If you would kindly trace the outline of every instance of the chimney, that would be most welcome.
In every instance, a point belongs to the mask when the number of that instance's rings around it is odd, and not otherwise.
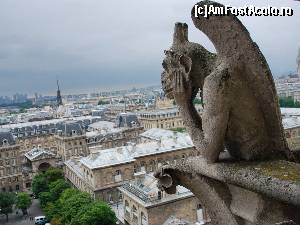
[[[122,147],[118,147],[117,149],[117,153],[122,154],[123,152],[123,148]]]
[[[90,154],[92,159],[96,159],[100,154],[100,150],[99,152],[97,148],[90,148]]]
[[[161,200],[162,196],[162,192],[160,191],[158,191],[158,200]]]
[[[160,139],[158,141],[158,148],[160,149],[162,146],[162,138],[160,136]]]
[[[128,151],[132,153],[135,152],[136,148],[136,143],[131,142],[127,142],[127,149],[130,150]]]

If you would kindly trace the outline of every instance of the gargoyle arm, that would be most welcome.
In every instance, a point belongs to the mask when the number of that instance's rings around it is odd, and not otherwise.
[[[202,120],[191,101],[179,104],[179,109],[184,122],[196,148],[209,162],[217,162],[220,153],[224,148],[224,142],[229,116],[229,105],[227,102],[228,98],[228,83],[229,75],[227,69],[219,65],[205,80],[203,89],[204,111],[203,109]]]

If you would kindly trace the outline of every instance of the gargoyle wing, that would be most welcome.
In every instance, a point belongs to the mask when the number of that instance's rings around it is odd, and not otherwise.
[[[236,16],[230,14],[226,16],[211,16],[208,18],[199,15],[197,18],[195,15],[195,7],[192,10],[192,19],[196,27],[201,31],[207,35],[214,45],[217,51],[218,59],[226,61],[232,69],[239,68],[244,72],[240,76],[244,76],[259,104],[265,120],[269,135],[274,144],[274,150],[289,151],[285,140],[277,94],[271,72],[267,62],[256,43],[253,42],[248,31]],[[225,12],[225,6],[215,2],[206,0],[195,4],[199,7],[208,6],[221,7]]]

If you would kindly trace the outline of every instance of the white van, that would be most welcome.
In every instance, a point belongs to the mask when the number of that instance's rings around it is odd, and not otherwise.
[[[35,222],[35,224],[37,224],[41,222],[45,221],[46,217],[44,216],[39,216],[34,218]]]

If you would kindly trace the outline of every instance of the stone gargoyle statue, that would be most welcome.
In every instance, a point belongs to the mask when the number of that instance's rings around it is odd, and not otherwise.
[[[277,96],[271,72],[265,58],[251,38],[246,29],[236,17],[231,16],[221,17],[212,16],[208,19],[202,18],[192,18],[196,27],[206,34],[213,43],[218,54],[211,53],[199,44],[188,41],[188,28],[186,24],[179,23],[175,25],[173,44],[170,50],[165,51],[166,57],[163,62],[162,85],[167,97],[174,98],[178,106],[188,132],[191,137],[196,148],[208,162],[216,162],[225,146],[231,157],[237,160],[260,160],[276,158],[290,158],[291,154],[284,136],[284,132],[281,120],[281,115]],[[192,102],[199,89],[203,97],[204,106],[202,118],[197,112]]]
[[[195,17],[193,6],[192,13],[193,24],[208,37],[214,45],[217,53],[211,53],[199,44],[188,41],[188,26],[184,23],[176,23],[173,38],[173,43],[170,49],[165,51],[166,56],[162,64],[164,69],[161,79],[164,92],[167,97],[175,100],[187,130],[200,156],[187,159],[175,164],[163,166],[155,175],[160,181],[161,188],[168,193],[174,193],[177,185],[182,185],[190,189],[200,200],[208,210],[212,220],[212,224],[243,224],[232,214],[230,204],[231,194],[226,185],[208,177],[198,173],[198,165],[205,163],[209,165],[222,161],[221,153],[228,153],[230,162],[259,161],[281,159],[293,162],[294,159],[285,139],[278,99],[272,75],[266,60],[256,44],[251,38],[249,33],[236,16],[230,14],[226,16]],[[203,114],[199,115],[193,104],[193,100],[199,91],[203,101]],[[197,6],[212,5],[220,7],[225,7],[218,3],[210,1],[201,1]],[[260,220],[259,224],[272,224],[279,221],[275,219],[266,221]],[[264,213],[260,213],[260,218],[267,218]]]

